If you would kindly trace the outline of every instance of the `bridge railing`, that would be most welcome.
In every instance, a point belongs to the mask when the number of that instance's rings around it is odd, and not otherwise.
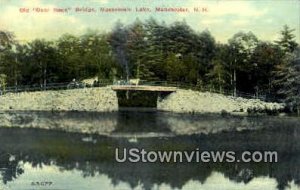
[[[78,82],[53,83],[49,83],[45,86],[41,85],[22,85],[7,87],[3,90],[0,89],[0,95],[7,93],[30,92],[36,91],[55,90],[62,90],[71,89],[82,88],[101,87],[110,85],[114,85],[113,81],[106,79],[99,79],[98,81],[91,85]],[[222,91],[211,88],[200,87],[194,84],[180,82],[162,81],[151,81],[141,80],[139,84],[140,85],[159,86],[178,87],[176,88],[189,89],[204,92],[209,92],[222,94],[227,95],[233,95],[233,92],[230,90],[222,90]],[[241,92],[237,92],[236,96],[238,97],[249,98],[255,98],[263,100],[266,100],[266,94],[261,94],[259,95]],[[128,83],[122,83],[120,84],[116,84],[119,85],[128,85]]]
[[[55,83],[49,83],[46,85],[25,85],[11,86],[7,87],[4,89],[0,89],[0,95],[7,93],[11,93],[28,92],[40,91],[55,90],[60,90],[75,89],[82,88],[101,87],[111,85],[112,85],[112,82],[107,80],[100,80],[95,84],[91,85],[80,82],[75,82]]]
[[[161,81],[146,81],[142,83],[142,85],[161,86],[177,87],[183,89],[189,89],[197,91],[217,93],[229,96],[233,96],[234,95],[232,90],[227,90],[223,89],[221,90],[217,90],[213,88],[203,87],[198,86],[194,84],[188,83],[179,82]],[[267,99],[267,94],[265,93],[258,94],[252,93],[247,93],[239,91],[236,92],[236,97],[241,97],[251,99],[260,99],[266,101]]]

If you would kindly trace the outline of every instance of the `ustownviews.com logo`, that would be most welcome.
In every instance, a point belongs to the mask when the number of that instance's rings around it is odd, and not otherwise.
[[[275,151],[244,151],[238,153],[234,151],[202,151],[198,148],[194,150],[190,151],[153,151],[155,150],[147,151],[145,149],[133,148],[128,148],[130,149],[125,148],[121,149],[117,148],[115,150],[115,160],[120,163],[127,162],[138,163],[136,162],[149,163],[170,163],[197,162],[201,162],[206,163],[211,162],[218,163],[226,162],[230,163],[237,162],[241,162],[245,163],[252,162],[258,163],[259,162],[270,163],[274,163],[278,162],[278,153]]]

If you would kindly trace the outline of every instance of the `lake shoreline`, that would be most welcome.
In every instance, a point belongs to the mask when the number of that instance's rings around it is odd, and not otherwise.
[[[276,116],[256,115],[223,115],[214,113],[198,114],[178,113],[161,111],[143,112],[138,110],[134,111],[104,112],[69,111],[30,111],[4,111],[0,112],[0,128],[25,128],[53,130],[90,135],[97,135],[129,139],[134,138],[150,138],[171,137],[176,136],[218,133],[226,131],[230,132],[235,131],[254,130],[274,127],[268,122],[273,121],[282,122],[286,121],[298,123],[300,118],[287,116],[283,117]]]

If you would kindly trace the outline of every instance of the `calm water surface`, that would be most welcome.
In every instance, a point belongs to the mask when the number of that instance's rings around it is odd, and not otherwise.
[[[280,117],[258,116],[249,117],[233,116],[172,114],[150,111],[121,111],[113,113],[91,113],[69,112],[56,113],[46,112],[13,112],[0,114],[0,190],[58,189],[83,190],[116,189],[120,190],[135,189],[189,189],[217,190],[221,189],[236,190],[242,189],[247,190],[259,189],[270,190],[300,190],[300,119],[295,117]],[[197,148],[210,151],[223,150],[230,150],[238,152],[249,150],[273,150],[278,152],[279,163],[146,163],[116,163],[115,158],[115,148],[129,148],[131,147],[143,148],[147,150],[193,150]],[[49,186],[37,185],[42,182],[52,184]]]

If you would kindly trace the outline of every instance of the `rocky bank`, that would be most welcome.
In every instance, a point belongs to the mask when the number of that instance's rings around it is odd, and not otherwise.
[[[51,91],[31,92],[13,93],[0,96],[0,110],[4,111],[11,110],[24,110],[47,111],[51,110],[66,111],[94,111],[103,112],[118,111],[118,102],[116,94],[110,87],[103,87],[101,88],[95,88],[75,89],[69,90]]]
[[[29,92],[25,92],[0,96],[0,111],[15,110],[25,110],[46,111],[50,110],[65,111],[86,111],[105,112],[118,111],[118,101],[116,93],[109,87],[77,89],[56,91]],[[159,98],[157,104],[157,109],[163,111],[182,113],[217,113],[226,112],[230,113],[237,112],[243,112],[247,113],[250,110],[274,110],[274,111],[283,109],[284,105],[276,103],[269,103],[256,99],[251,99],[239,98],[213,93],[178,89],[177,91],[163,98]]]
[[[247,99],[238,97],[226,96],[221,94],[206,92],[202,92],[187,90],[178,89],[177,91],[171,94],[165,98],[158,101],[158,110],[169,111],[179,113],[217,113],[226,112],[230,113],[237,112],[244,112],[246,113],[250,111],[275,111],[280,110],[284,108],[284,104],[274,103],[270,103],[262,101],[258,99]]]

